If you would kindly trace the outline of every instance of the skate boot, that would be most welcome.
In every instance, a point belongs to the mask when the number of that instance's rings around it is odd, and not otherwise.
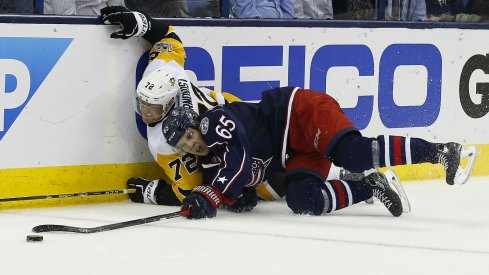
[[[451,142],[444,144],[437,144],[438,153],[437,155],[439,163],[443,165],[446,173],[446,182],[451,185],[456,184],[463,184],[467,181],[470,176],[474,164],[477,156],[477,148],[474,146],[464,147],[460,144]],[[469,158],[465,169],[460,166],[460,161],[464,158]]]
[[[446,173],[446,182],[451,185],[453,185],[458,168],[460,164],[462,145],[457,143],[450,142],[445,144],[437,144],[437,148],[438,152],[437,156],[438,158],[438,162],[443,165]]]
[[[402,202],[399,196],[394,189],[391,188],[389,183],[385,175],[379,172],[375,172],[366,177],[365,180],[369,183],[372,188],[373,196],[378,199],[383,203],[393,216],[398,217],[402,215],[403,211],[403,207]]]

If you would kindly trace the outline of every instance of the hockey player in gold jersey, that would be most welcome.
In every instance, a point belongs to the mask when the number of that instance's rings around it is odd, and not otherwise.
[[[118,24],[122,28],[111,34],[110,38],[121,39],[127,39],[134,36],[143,38],[153,45],[150,52],[149,63],[136,90],[136,95],[138,112],[147,126],[148,147],[155,160],[163,170],[169,180],[148,180],[140,178],[132,178],[128,180],[128,187],[141,190],[129,196],[133,201],[168,205],[180,205],[183,199],[194,187],[202,182],[202,174],[200,170],[197,157],[191,154],[181,154],[175,151],[167,143],[162,133],[161,122],[170,109],[181,106],[189,108],[199,113],[218,105],[240,100],[232,94],[213,91],[203,87],[197,87],[190,82],[189,77],[184,68],[186,54],[183,43],[171,26],[138,12],[134,12],[120,6],[114,6],[101,9],[102,20],[106,24]],[[257,188],[261,197],[268,200],[278,199],[280,196],[269,186],[262,185]]]

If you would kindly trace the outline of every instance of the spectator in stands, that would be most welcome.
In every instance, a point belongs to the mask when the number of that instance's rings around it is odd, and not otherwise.
[[[426,0],[427,12],[429,16],[429,20],[433,21],[446,22],[480,22],[481,16],[477,14],[473,10],[473,6],[475,2],[479,2],[476,0]]]
[[[334,0],[333,3],[333,7],[335,19],[358,20],[376,20],[377,16],[375,6],[377,0]]]
[[[220,1],[218,0],[187,0],[188,6],[188,14],[192,17],[220,17]]]
[[[401,20],[406,21],[427,21],[426,2],[425,0],[402,0]]]
[[[185,18],[188,17],[220,17],[220,0],[161,0],[157,1],[135,0],[126,0],[125,2],[127,7],[131,10],[136,10],[153,17]]]
[[[189,13],[189,8],[188,3],[192,0],[160,0],[156,1],[134,0],[126,0],[126,6],[131,10],[137,10],[143,13],[153,17],[169,17],[171,18],[176,17],[178,18],[190,17],[194,16]]]
[[[0,14],[8,13],[15,14],[33,14],[34,12],[34,8],[33,1],[31,0],[4,0],[0,1]]]
[[[387,5],[385,11],[385,19],[388,20],[418,21],[426,21],[427,19],[426,0],[387,0]]]
[[[229,0],[230,12],[230,17],[241,18],[294,18],[294,8],[292,4],[291,0]]]
[[[485,0],[473,0],[471,4],[471,13],[481,16],[481,18],[480,22],[489,22],[489,1]]]
[[[324,0],[320,1],[310,0],[292,0],[295,14],[295,18],[302,19],[333,19],[333,9],[332,0]]]
[[[124,0],[44,0],[44,14],[67,15],[99,15],[100,9],[106,6],[120,5],[124,5]]]

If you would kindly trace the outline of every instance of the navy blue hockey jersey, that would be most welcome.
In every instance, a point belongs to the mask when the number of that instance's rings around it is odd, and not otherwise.
[[[204,183],[217,187],[227,199],[233,199],[240,194],[243,187],[250,187],[258,185],[261,181],[270,181],[273,172],[283,170],[286,156],[287,120],[291,96],[298,89],[293,87],[284,87],[265,91],[262,95],[261,103],[249,103],[237,102],[217,107],[200,115],[200,128],[205,142],[210,150],[210,154],[202,159],[202,164],[204,176]]]

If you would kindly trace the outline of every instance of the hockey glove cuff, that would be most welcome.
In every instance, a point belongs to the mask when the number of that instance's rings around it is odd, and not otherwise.
[[[186,217],[190,219],[212,218],[216,216],[218,206],[222,203],[222,196],[219,190],[213,187],[204,185],[199,185],[193,189],[191,193],[183,200],[181,210],[182,208],[182,213],[186,213]]]
[[[141,178],[131,178],[126,182],[128,189],[136,189],[136,193],[130,193],[128,194],[131,201],[139,203],[158,204],[157,199],[158,190],[160,189],[161,185],[157,179],[152,181]]]

